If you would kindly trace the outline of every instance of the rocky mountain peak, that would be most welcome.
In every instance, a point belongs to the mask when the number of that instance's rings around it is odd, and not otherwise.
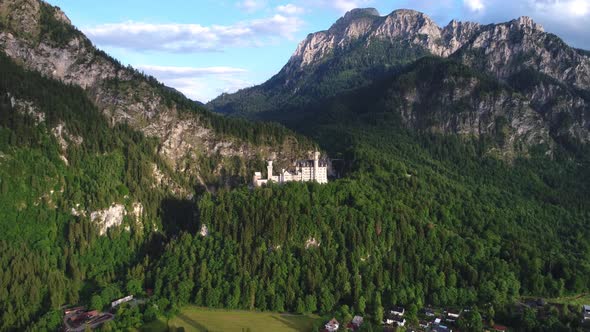
[[[367,43],[372,39],[383,39],[387,40],[398,39],[407,39],[412,40],[428,48],[435,47],[436,42],[441,36],[441,30],[431,18],[419,11],[404,9],[396,10],[384,17],[380,16],[377,10],[373,8],[363,8],[350,10],[326,31],[322,31],[311,34],[299,45],[288,64],[286,70],[290,72],[321,61],[336,48],[345,48],[350,45],[352,41],[362,38],[366,39]],[[440,49],[432,53],[438,54],[443,53]]]
[[[358,8],[349,11],[342,17],[335,22],[330,28],[328,32],[336,37],[337,41],[354,39],[367,34],[371,29],[376,19],[380,18],[379,12],[373,8]]]
[[[59,8],[41,0],[4,0],[0,2],[0,26],[3,26],[6,31],[26,40],[38,42],[42,37],[43,27],[47,33],[48,26],[55,28],[72,31],[76,31],[66,14]]]
[[[56,20],[61,22],[67,25],[72,25],[72,23],[71,21],[63,11],[58,7],[54,7],[54,16]]]
[[[463,22],[453,19],[445,26],[443,30],[456,33],[460,33],[466,31],[475,29],[480,27],[482,26],[478,23],[472,22],[466,21],[468,22]]]
[[[403,9],[394,11],[386,17],[385,21],[377,28],[374,34],[375,37],[396,38],[406,38],[411,39],[419,35],[422,35],[428,39],[432,39],[433,40],[440,37],[441,30],[433,20],[425,14],[413,10]]]
[[[472,22],[451,21],[444,27],[440,27],[427,15],[413,10],[399,9],[386,16],[377,16],[376,12],[361,10],[353,10],[340,19],[330,30],[311,34],[302,42],[289,62],[270,84],[260,88],[255,87],[240,96],[246,96],[254,91],[260,95],[267,95],[275,104],[280,104],[282,99],[298,94],[305,96],[326,95],[331,96],[387,75],[390,68],[403,67],[427,55],[448,58],[478,72],[489,76],[518,90],[526,98],[521,102],[531,104],[536,112],[544,116],[550,128],[562,128],[563,132],[580,142],[590,142],[590,116],[588,111],[590,102],[590,53],[571,48],[556,35],[544,32],[543,27],[526,16],[502,23],[482,25]],[[222,109],[226,113],[236,112],[246,102],[230,96],[233,104],[227,108],[228,101],[212,102],[214,108]],[[501,102],[493,105],[499,110],[506,106]],[[277,94],[273,87],[284,90],[284,95]],[[515,100],[506,92],[504,100],[509,101]],[[526,117],[533,118],[527,108]],[[475,103],[474,109],[483,110]],[[526,120],[527,124],[537,123]]]
[[[352,20],[364,17],[379,17],[380,15],[376,8],[356,8],[349,11],[341,18],[338,20]]]
[[[434,21],[430,17],[423,13],[414,10],[404,9],[400,9],[394,11],[388,15],[384,24],[386,26],[390,26],[394,28],[399,32],[418,33],[425,33],[427,34],[436,31],[435,34],[440,33],[440,29]]]
[[[517,19],[512,21],[512,22],[517,24],[522,28],[526,28],[539,31],[544,32],[544,30],[543,26],[533,21],[530,17],[526,16],[522,16]]]

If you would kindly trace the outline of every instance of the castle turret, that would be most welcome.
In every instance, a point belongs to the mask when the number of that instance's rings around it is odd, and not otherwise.
[[[269,181],[272,180],[273,168],[273,164],[272,166],[273,161],[271,160],[268,161],[267,169],[268,175],[267,173],[267,178]]]
[[[320,154],[317,150],[314,154],[314,170],[313,179],[316,181],[320,180],[318,179],[319,161],[319,156]]]

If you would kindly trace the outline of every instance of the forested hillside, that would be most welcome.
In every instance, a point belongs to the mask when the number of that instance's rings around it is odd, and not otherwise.
[[[254,170],[263,169],[265,157],[275,155],[279,162],[314,149],[314,143],[277,124],[258,124],[216,115],[152,78],[120,63],[92,46],[91,42],[73,26],[62,12],[42,1],[17,0],[0,3],[0,247],[0,330],[56,330],[62,323],[63,305],[83,304],[95,309],[102,309],[113,300],[127,294],[142,296],[147,291],[143,276],[152,260],[157,261],[163,244],[183,230],[195,230],[192,207],[195,194],[248,183]],[[120,329],[142,323],[138,307],[126,313],[120,312],[115,326]],[[68,52],[79,60],[64,64],[60,54]],[[122,110],[136,112],[121,119]],[[155,113],[165,119],[153,119]]]
[[[158,153],[158,139],[149,137],[125,124],[111,124],[81,88],[49,79],[34,71],[26,70],[0,53],[0,223],[0,281],[0,330],[56,330],[61,324],[62,306],[69,304],[87,304],[96,309],[101,309],[112,300],[130,293],[139,296],[145,293],[144,275],[152,260],[157,261],[163,244],[183,230],[196,230],[190,197],[205,189],[197,179],[172,170]],[[261,137],[276,139],[274,145],[294,135],[281,126],[252,124],[241,120],[229,120],[210,114],[211,125],[219,132],[260,144]],[[242,178],[232,178],[234,185],[249,180],[252,168],[263,166],[263,159],[256,164],[245,164],[244,160],[234,157],[234,170],[220,167],[223,156],[204,158],[201,167],[210,169],[208,182],[224,187],[232,174],[244,174]],[[121,211],[118,222],[108,224],[105,214]],[[116,326],[123,328],[134,319],[130,318]],[[178,102],[189,102],[183,97],[174,95]],[[216,176],[215,169],[228,177]]]
[[[125,66],[94,46],[91,41],[74,26],[60,9],[40,0],[6,0],[0,4],[0,48],[5,55],[23,67],[72,85],[79,86],[111,125],[126,125],[150,138],[157,139],[157,152],[175,173],[194,179],[202,186],[214,191],[217,186],[232,186],[250,179],[250,172],[263,166],[262,161],[272,156],[280,163],[287,164],[292,159],[301,158],[314,149],[314,144],[279,125],[270,123],[256,124],[245,121],[225,118],[207,110],[199,103],[190,100],[177,91],[165,86],[152,77],[147,76],[131,67]]]
[[[156,293],[172,310],[186,303],[217,307],[261,309],[283,311],[333,313],[346,304],[352,313],[364,313],[377,322],[387,307],[401,304],[415,311],[424,305],[447,306],[478,305],[498,314],[509,313],[509,306],[522,295],[555,296],[585,292],[589,289],[587,255],[590,249],[586,227],[590,217],[587,193],[590,188],[590,175],[587,155],[575,161],[566,151],[555,160],[548,160],[542,152],[509,165],[486,154],[486,143],[436,135],[416,135],[402,129],[375,125],[361,125],[357,122],[354,126],[325,126],[319,136],[337,135],[351,147],[342,156],[353,164],[346,178],[325,185],[293,184],[252,190],[244,189],[202,196],[198,205],[200,222],[209,228],[210,237],[187,233],[168,245],[166,252],[151,274]]]
[[[169,194],[166,187],[156,186],[152,174],[152,166],[156,165],[181,188],[191,188],[181,178],[174,175],[154,152],[156,143],[124,125],[111,127],[81,89],[44,78],[38,73],[25,71],[4,56],[0,54],[0,191],[0,211],[1,281],[0,294],[1,330],[32,329],[32,324],[40,319],[38,327],[56,328],[61,324],[59,308],[64,304],[80,302],[103,289],[105,303],[125,289],[109,288],[109,284],[124,279],[128,267],[144,260],[141,255],[152,231],[162,227],[160,220],[161,201]],[[123,218],[128,231],[123,227],[109,230],[107,236],[99,236],[98,226],[90,221],[85,212],[109,206],[113,202],[122,202],[128,209],[137,201],[144,207],[141,216]]]

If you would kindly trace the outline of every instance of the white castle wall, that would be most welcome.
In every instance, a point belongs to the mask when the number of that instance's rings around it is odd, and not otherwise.
[[[255,172],[253,179],[253,185],[258,187],[268,183],[270,181],[278,183],[293,182],[293,181],[300,182],[316,181],[321,184],[327,183],[328,164],[325,162],[320,162],[319,157],[319,152],[315,152],[313,161],[301,161],[297,163],[294,172],[292,173],[284,169],[283,168],[278,176],[273,175],[273,168],[272,161],[268,160],[267,171],[267,179],[263,179],[261,172]]]

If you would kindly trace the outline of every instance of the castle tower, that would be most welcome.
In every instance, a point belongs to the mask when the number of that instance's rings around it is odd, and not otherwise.
[[[320,180],[318,179],[319,161],[319,156],[320,154],[317,150],[314,154],[314,168],[313,179],[316,181]]]
[[[267,173],[267,178],[269,181],[272,180],[273,164],[272,166],[273,161],[272,160],[268,160],[267,170],[268,174]]]

